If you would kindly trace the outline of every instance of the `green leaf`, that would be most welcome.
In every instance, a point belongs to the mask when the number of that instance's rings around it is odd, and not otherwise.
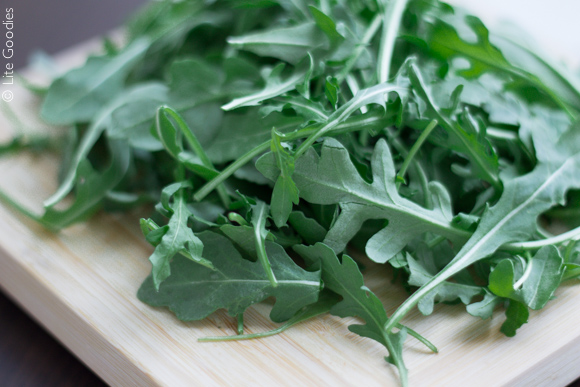
[[[316,102],[302,98],[294,98],[290,97],[286,99],[287,105],[291,107],[295,110],[297,114],[301,115],[305,120],[309,120],[322,122],[328,119],[328,113],[324,109],[322,103]]]
[[[110,140],[108,143],[111,160],[109,166],[101,173],[95,170],[87,160],[83,160],[79,163],[75,181],[74,180],[75,192],[75,197],[73,203],[65,209],[57,209],[52,206],[46,207],[45,212],[40,220],[55,229],[62,229],[76,222],[86,220],[97,211],[101,207],[103,199],[107,193],[114,189],[125,176],[129,168],[131,156],[129,148],[125,142],[118,140]]]
[[[508,306],[506,310],[506,321],[501,325],[500,331],[509,337],[515,336],[517,330],[524,324],[528,322],[529,311],[526,305],[522,303],[512,300],[510,300]]]
[[[214,267],[211,262],[201,256],[204,246],[201,240],[196,236],[188,225],[188,219],[192,214],[186,204],[185,198],[182,190],[184,186],[182,183],[175,183],[165,187],[161,200],[161,204],[165,210],[169,211],[170,217],[167,229],[160,242],[156,247],[149,259],[152,265],[152,282],[156,290],[159,290],[161,283],[167,279],[171,273],[170,263],[176,254],[180,253],[192,261],[209,268],[210,270]],[[174,197],[173,203],[170,202],[171,197]]]
[[[453,227],[449,213],[450,209],[438,207],[432,210],[428,210],[400,196],[396,189],[395,180],[396,174],[388,146],[384,140],[380,140],[375,147],[371,163],[373,171],[373,183],[368,183],[362,178],[351,161],[347,150],[335,139],[326,139],[319,157],[313,149],[297,160],[293,176],[302,198],[311,203],[320,204],[340,204],[341,213],[323,242],[338,252],[344,250],[346,244],[362,226],[363,222],[369,219],[386,219],[390,223],[369,240],[365,251],[370,258],[377,262],[383,263],[394,257],[410,240],[427,231],[442,235],[460,243],[469,237],[468,233]],[[439,195],[444,192],[437,186],[433,186],[431,193]],[[449,197],[434,202],[450,206]]]
[[[305,140],[296,151],[296,157],[299,157],[307,151],[317,139],[325,135],[350,117],[354,113],[363,107],[373,104],[377,104],[383,108],[386,115],[387,112],[387,102],[391,93],[396,93],[401,100],[405,100],[409,91],[404,77],[400,73],[393,83],[385,83],[357,91],[356,95],[332,114],[328,119],[325,124]]]
[[[284,28],[277,28],[241,36],[232,37],[228,38],[228,42],[231,46],[251,52],[261,56],[277,58],[292,64],[296,64],[302,60],[309,52],[326,44],[327,40],[321,33],[317,25],[311,22],[307,22],[296,26]]]
[[[502,196],[496,205],[485,211],[474,234],[454,259],[454,263],[461,262],[461,264],[452,265],[457,269],[466,267],[470,264],[493,253],[497,248],[506,243],[517,241],[526,240],[536,231],[536,218],[553,205],[564,201],[564,193],[571,188],[580,187],[580,179],[575,172],[580,166],[580,154],[568,159],[560,165],[548,165],[540,164],[530,173],[507,182]]]
[[[480,128],[475,124],[466,127],[446,113],[444,108],[435,101],[433,96],[421,78],[420,71],[416,65],[410,63],[409,68],[409,76],[413,86],[413,90],[425,104],[422,114],[429,120],[435,119],[439,124],[448,134],[449,138],[445,139],[444,145],[454,150],[465,154],[469,159],[476,175],[492,184],[497,189],[501,190],[501,185],[498,174],[499,170],[498,156],[497,155],[486,137],[485,127]],[[468,122],[474,121],[467,111],[463,117]]]
[[[140,300],[154,306],[168,306],[179,319],[187,321],[203,319],[218,309],[225,308],[231,316],[236,316],[244,312],[248,307],[269,297],[277,297],[269,318],[276,322],[288,320],[304,307],[317,301],[320,288],[320,272],[307,272],[296,265],[280,246],[269,242],[266,248],[279,282],[277,287],[272,287],[261,265],[243,259],[227,238],[211,232],[204,232],[198,235],[204,247],[204,256],[213,263],[215,270],[193,264],[188,260],[179,256],[175,257],[171,265],[172,275],[163,282],[157,291],[152,275],[148,277],[139,289],[138,296]]]
[[[389,356],[397,367],[404,386],[407,375],[407,370],[403,362],[402,353],[403,343],[406,333],[404,329],[397,333],[386,335],[383,326],[387,319],[387,314],[381,301],[364,284],[362,275],[355,261],[347,255],[342,255],[342,264],[332,249],[321,243],[311,246],[297,246],[293,249],[303,257],[308,265],[319,265],[322,269],[322,279],[325,287],[342,296],[343,300],[331,308],[330,313],[340,317],[361,317],[366,324],[357,324],[349,325],[348,329],[358,335],[370,338],[384,345],[389,352]]]
[[[324,32],[329,39],[332,45],[336,45],[342,42],[344,38],[337,30],[337,26],[333,19],[315,7],[313,6],[308,6],[309,9],[315,21],[318,28]]]
[[[306,217],[303,212],[297,211],[291,213],[288,220],[290,224],[298,233],[304,240],[304,241],[310,245],[312,245],[318,242],[322,242],[324,240],[327,230],[322,226],[314,219]]]
[[[473,316],[482,318],[483,319],[491,318],[493,311],[497,305],[501,304],[504,301],[490,292],[485,288],[485,293],[484,297],[481,301],[471,304],[466,307],[467,312]]]
[[[491,255],[502,245],[511,242],[527,240],[533,236],[537,229],[536,222],[537,217],[554,205],[564,202],[566,190],[580,187],[580,177],[576,172],[580,167],[580,155],[578,145],[580,138],[577,131],[571,130],[559,139],[554,148],[554,158],[550,164],[539,163],[534,170],[526,175],[509,180],[505,184],[504,192],[495,206],[486,209],[475,232],[449,264],[403,303],[390,320],[387,329],[391,328],[423,297],[442,282],[476,262]]]
[[[227,341],[232,341],[254,339],[262,338],[272,336],[283,332],[297,324],[315,317],[328,313],[333,306],[340,300],[339,296],[329,291],[321,291],[318,301],[305,307],[281,326],[270,331],[247,334],[228,336],[207,337],[199,339],[200,342]]]
[[[502,260],[491,273],[489,279],[489,289],[495,294],[501,297],[513,299],[526,305],[530,308],[535,310],[543,308],[552,297],[554,292],[561,282],[564,273],[563,268],[563,260],[557,248],[553,246],[545,246],[538,251],[528,262],[522,277],[514,284],[514,266],[512,261],[508,259]]]
[[[504,259],[497,265],[491,273],[489,279],[489,289],[495,294],[501,297],[508,298],[515,292],[513,287],[514,281],[514,266],[512,261],[508,259]]]
[[[181,111],[202,104],[207,101],[211,101],[219,99],[225,76],[220,67],[211,64],[202,60],[196,59],[185,59],[172,62],[169,71],[169,104],[176,110]]]
[[[168,92],[167,86],[159,83],[146,83],[135,87],[131,98],[125,101],[117,107],[111,112],[110,121],[106,126],[106,133],[111,138],[126,139],[132,147],[152,151],[157,151],[163,149],[163,146],[158,139],[152,135],[150,129],[153,124],[156,112],[158,107],[166,102],[168,98],[167,94]]]
[[[250,226],[244,225],[235,226],[231,224],[225,224],[220,227],[220,231],[222,231],[228,238],[234,242],[242,253],[244,255],[248,257],[253,261],[258,261],[258,256],[256,246],[256,241],[254,232],[254,228]]]
[[[284,148],[281,143],[281,136],[274,128],[272,130],[271,150],[276,159],[277,165],[280,170],[280,174],[277,179],[272,194],[270,208],[273,220],[277,227],[279,228],[285,225],[292,210],[293,204],[298,204],[299,200],[299,191],[292,179],[292,175],[294,171],[294,159]]]
[[[188,151],[182,151],[177,155],[177,159],[189,170],[193,172],[204,179],[204,180],[208,181],[216,177],[220,173],[214,168],[205,166],[199,157],[193,153]]]
[[[418,305],[420,312],[425,315],[430,315],[433,311],[435,302],[452,302],[458,299],[466,305],[470,303],[472,298],[482,293],[482,287],[453,282],[446,281],[433,290],[428,294],[422,298]],[[421,286],[430,281],[435,274],[429,271],[418,261],[414,259],[408,252],[405,257],[409,265],[410,275],[408,283],[414,286]]]
[[[349,330],[361,336],[370,338],[384,345],[387,349],[392,363],[396,365],[404,385],[406,384],[407,372],[402,359],[402,345],[406,335],[405,329],[395,334],[386,334],[383,327],[387,320],[387,315],[381,302],[364,284],[362,275],[355,261],[348,256],[343,255],[341,263],[333,250],[320,242],[313,246],[296,246],[294,250],[305,259],[308,265],[320,265],[322,269],[322,279],[326,288],[342,296],[343,300],[330,309],[331,314],[341,317],[357,316],[363,319],[365,324],[354,324],[349,326]]]
[[[561,65],[557,64],[549,55],[539,55],[537,46],[534,41],[526,44],[512,37],[491,34],[491,39],[494,45],[500,49],[506,58],[512,65],[521,69],[539,78],[543,84],[548,85],[563,100],[570,105],[578,109],[580,108],[580,85],[576,75],[566,69]]]
[[[177,159],[183,150],[182,139],[181,134],[170,120],[164,109],[161,108],[157,110],[155,127],[157,135],[167,152],[173,157]]]
[[[69,162],[65,164],[65,168],[60,186],[54,194],[44,202],[44,207],[52,207],[60,201],[72,190],[75,185],[75,181],[78,180],[79,164],[87,162],[87,157],[97,141],[101,136],[106,128],[110,125],[112,117],[112,113],[120,106],[139,98],[145,90],[140,84],[136,86],[128,88],[108,104],[104,105],[88,127],[79,143],[76,147]]]
[[[333,109],[337,109],[338,100],[338,96],[340,91],[340,87],[336,78],[328,76],[326,80],[325,89],[325,94]]]
[[[245,113],[238,114],[234,112],[226,115],[217,135],[206,149],[208,156],[215,164],[223,163],[229,161],[234,160],[249,151],[253,149],[256,145],[271,139],[271,131],[274,126],[281,133],[292,130],[304,123],[302,117],[288,117],[278,113],[273,113],[264,118],[261,118],[259,112],[254,109]]]
[[[508,72],[512,72],[512,67],[500,51],[489,42],[489,31],[478,18],[471,16],[466,16],[465,21],[467,28],[472,30],[477,35],[477,42],[472,44],[467,42],[461,38],[454,27],[438,19],[432,29],[432,33],[429,38],[428,44],[434,54],[446,59],[458,56],[466,57],[470,62],[471,68],[462,70],[458,74],[466,78],[477,77],[490,70],[503,70]]]
[[[70,71],[53,82],[48,91],[42,107],[42,117],[50,123],[62,125],[71,124],[75,122],[86,122],[92,120],[106,103],[121,93],[125,80],[132,68],[144,55],[150,44],[146,37],[131,42],[119,55],[111,57],[90,57],[82,67]]]
[[[281,95],[296,88],[296,85],[304,79],[306,72],[297,68],[293,74],[283,80],[281,74],[285,66],[285,65],[281,63],[271,70],[266,77],[266,85],[262,90],[252,94],[232,100],[231,102],[222,106],[222,109],[227,111],[246,106],[255,106],[260,104],[264,101]]]
[[[473,16],[464,16],[460,14],[456,16],[449,16],[443,19],[436,19],[427,38],[427,43],[433,54],[450,62],[453,58],[460,57],[468,60],[470,68],[459,70],[458,74],[465,78],[474,78],[491,71],[512,77],[538,88],[553,100],[559,106],[567,111],[567,106],[548,84],[543,83],[537,76],[511,64],[500,50],[490,42],[489,31],[479,19]],[[473,43],[468,42],[462,38],[458,32],[463,32],[467,34],[475,34],[477,41]],[[453,26],[447,23],[452,21]]]
[[[268,217],[269,207],[263,201],[258,201],[256,205],[252,205],[252,215],[251,222],[254,228],[255,246],[257,256],[273,288],[277,286],[277,280],[272,268],[266,249],[265,241],[268,235],[268,231],[266,228],[266,222]]]

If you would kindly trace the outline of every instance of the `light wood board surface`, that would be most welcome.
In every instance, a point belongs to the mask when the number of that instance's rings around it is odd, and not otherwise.
[[[396,370],[382,359],[388,353],[381,345],[351,333],[346,329],[350,320],[327,316],[303,323],[280,335],[260,340],[214,343],[198,343],[199,337],[235,334],[236,321],[223,312],[216,313],[202,322],[182,323],[164,309],[148,307],[135,299],[136,290],[151,268],[147,259],[152,250],[140,235],[137,215],[98,215],[87,223],[74,226],[56,235],[0,205],[0,286],[72,351],[108,383],[115,386],[190,386],[199,385],[270,386],[274,385],[361,386],[398,386]],[[531,313],[530,320],[514,338],[506,338],[499,331],[504,312],[498,309],[492,319],[486,321],[469,316],[461,305],[436,307],[433,315],[424,318],[415,310],[403,322],[429,339],[440,349],[440,354],[431,354],[413,338],[406,339],[404,356],[413,386],[563,386],[580,376],[580,287],[576,280],[558,290],[557,297],[541,311]],[[54,191],[58,161],[55,156],[23,154],[0,159],[0,188],[25,205],[40,212],[40,203]],[[369,265],[366,275],[367,284],[383,301],[390,314],[405,298],[405,291],[390,284],[390,274],[385,268]],[[13,101],[9,104],[29,130],[52,130],[38,122],[38,101],[15,84]],[[246,333],[269,330],[268,304],[250,308],[245,317]],[[90,45],[70,51],[60,58],[60,63],[69,67],[82,61]],[[0,141],[8,140],[14,125],[4,113],[0,121]]]

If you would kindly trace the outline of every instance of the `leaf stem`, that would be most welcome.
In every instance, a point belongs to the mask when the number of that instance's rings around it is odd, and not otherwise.
[[[418,151],[429,135],[437,125],[438,121],[436,119],[432,120],[421,134],[410,150],[405,159],[398,174],[398,176],[404,179],[407,170],[411,162],[414,158]],[[401,184],[401,181],[397,181],[396,184],[398,190]]]
[[[435,353],[438,353],[438,350],[436,346],[423,336],[421,335],[417,332],[408,327],[402,325],[402,324],[399,323],[395,326],[399,329],[407,328],[406,329],[409,335],[413,337],[423,344],[430,350]]]
[[[353,98],[357,94],[360,89],[358,82],[352,74],[348,74],[346,77],[346,82],[351,91]],[[364,146],[368,146],[369,134],[369,130],[362,130],[359,137],[359,143]],[[368,112],[368,107],[363,105],[360,109],[361,113],[364,114]]]
[[[30,210],[20,204],[2,190],[0,190],[0,200],[6,204],[14,210],[30,219],[39,223],[45,227],[52,231],[58,231],[48,223],[42,219],[42,217],[34,213]]]
[[[433,204],[431,198],[429,194],[428,183],[428,179],[424,170],[419,162],[416,159],[413,164],[424,194],[424,207],[431,209]],[[394,133],[390,130],[384,130],[387,136],[390,144],[402,155],[406,157],[409,153],[404,144],[400,141],[398,137],[398,133]],[[442,237],[444,241],[447,238]]]
[[[526,265],[525,270],[522,276],[521,277],[513,286],[515,290],[519,289],[527,279],[531,273],[533,264],[532,263],[532,259],[531,255],[528,250],[525,255],[525,259]]]
[[[186,250],[183,249],[178,251],[179,254],[186,258],[214,271],[219,271],[213,265],[210,261],[204,259],[200,261],[193,258],[191,254]],[[161,227],[155,223],[152,219],[141,219],[141,228],[143,232],[145,228],[150,231],[153,231]]]
[[[569,231],[556,236],[544,239],[543,240],[504,244],[504,245],[499,248],[504,251],[515,252],[520,252],[524,251],[537,250],[545,246],[552,245],[556,245],[564,243],[568,241],[576,241],[580,240],[580,227],[578,227]]]
[[[244,327],[244,316],[243,312],[237,315],[237,331],[238,335],[243,335],[244,330],[243,325]]]
[[[343,105],[331,115],[325,125],[310,135],[298,148],[295,153],[295,158],[299,157],[306,152],[309,147],[313,145],[315,141],[329,132],[345,120],[357,110],[366,105],[372,103],[378,103],[377,99],[381,98],[384,105],[384,96],[392,92],[400,93],[409,91],[407,89],[399,86],[388,84],[379,84],[372,87],[359,91],[356,96]]]
[[[276,288],[278,286],[278,282],[274,273],[267,255],[265,244],[265,238],[267,233],[266,228],[266,219],[268,215],[268,207],[265,203],[260,201],[253,209],[252,217],[252,221],[254,228],[255,247],[258,258],[265,272],[272,287]]]
[[[396,38],[397,38],[402,16],[406,8],[408,0],[390,0],[386,5],[384,0],[379,3],[383,3],[384,10],[383,15],[383,31],[378,59],[379,64],[378,69],[378,80],[380,84],[388,81],[394,49]]]
[[[231,176],[234,172],[253,159],[270,149],[271,140],[262,143],[246,153],[239,158],[223,170],[213,179],[200,188],[193,196],[195,201],[200,201],[204,198],[221,183]],[[382,115],[372,115],[368,118],[358,116],[351,122],[344,122],[331,129],[333,133],[339,134],[363,130],[367,127],[372,126],[387,119]],[[305,128],[282,136],[282,140],[285,142],[293,141],[302,138],[307,137],[320,130],[323,125],[318,124]]]
[[[419,301],[427,294],[451,276],[449,273],[444,270],[437,275],[436,275],[408,298],[399,307],[391,316],[386,323],[384,328],[387,335],[394,328],[407,313],[411,311]]]
[[[383,21],[383,17],[379,14],[372,20],[360,43],[356,48],[353,55],[348,59],[344,66],[342,70],[336,77],[338,83],[340,84],[347,76],[351,71],[354,66],[358,60],[360,56],[366,47],[370,42],[375,35]]]
[[[419,68],[414,64],[410,64],[408,68],[409,72],[409,77],[418,95],[429,107],[433,112],[442,127],[459,141],[464,148],[464,152],[468,154],[474,164],[480,168],[483,176],[494,188],[498,192],[502,192],[503,186],[496,173],[496,166],[486,159],[487,156],[482,154],[470,141],[463,128],[456,122],[445,117],[443,112],[434,102],[421,76]]]
[[[237,170],[257,156],[267,151],[270,147],[270,139],[249,151],[243,155],[223,170],[220,174],[200,188],[193,196],[194,201],[200,201],[203,199],[220,184],[232,175]]]
[[[215,167],[207,155],[196,136],[180,114],[168,106],[163,106],[158,109],[161,109],[168,114],[174,119],[189,145],[194,152],[200,159],[203,165],[208,168],[215,170]],[[230,199],[223,184],[219,184],[216,188],[219,196],[226,209],[228,209],[231,203]]]

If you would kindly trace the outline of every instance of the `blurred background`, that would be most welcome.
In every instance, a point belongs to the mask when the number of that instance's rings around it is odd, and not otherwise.
[[[128,15],[146,2],[145,0],[0,0],[0,16],[8,8],[14,8],[14,63],[16,68],[24,68],[35,49],[52,54],[113,29],[121,25]],[[1,385],[5,387],[28,386],[104,386],[102,382],[24,313],[7,296],[2,294],[0,285],[0,375]],[[469,8],[491,26],[496,25],[499,20],[511,20],[532,35],[542,49],[552,55],[555,62],[564,60],[575,69],[580,65],[580,27],[576,19],[580,13],[580,0],[484,0],[447,0],[453,4]],[[580,382],[572,384],[578,387]]]
[[[31,53],[39,49],[47,53],[52,54],[78,43],[104,33],[121,25],[134,10],[148,1],[144,0],[82,0],[78,1],[70,0],[49,0],[45,1],[33,0],[0,0],[1,16],[5,8],[14,7],[14,32],[15,66],[19,68],[25,66]]]

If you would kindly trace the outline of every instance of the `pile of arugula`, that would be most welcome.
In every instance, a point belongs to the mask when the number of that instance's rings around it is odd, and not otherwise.
[[[463,302],[471,315],[487,319],[498,305],[504,305],[506,318],[501,330],[510,337],[527,321],[530,309],[542,309],[562,282],[580,276],[580,228],[554,237],[544,227],[555,219],[578,219],[580,183],[580,89],[578,80],[516,40],[491,34],[479,20],[436,0],[323,0],[310,2],[289,0],[168,1],[153,2],[128,23],[128,42],[121,49],[107,40],[104,55],[90,57],[84,65],[57,78],[45,92],[41,115],[48,123],[71,126],[59,190],[45,202],[45,214],[37,219],[53,231],[86,219],[101,208],[117,211],[156,202],[156,214],[140,221],[144,235],[155,248],[150,258],[152,270],[137,296],[149,305],[170,307],[181,320],[198,320],[223,307],[243,325],[243,312],[253,304],[275,296],[271,320],[286,323],[272,333],[233,336],[237,339],[266,336],[322,313],[363,318],[364,325],[350,325],[349,330],[384,344],[405,386],[408,375],[401,356],[406,335],[413,335],[435,350],[428,341],[399,322],[416,305],[423,314],[431,314],[436,303]],[[412,293],[390,318],[378,298],[364,285],[360,266],[344,252],[353,246],[361,247],[372,261],[389,265]],[[55,206],[74,192],[74,202],[64,210]]]

